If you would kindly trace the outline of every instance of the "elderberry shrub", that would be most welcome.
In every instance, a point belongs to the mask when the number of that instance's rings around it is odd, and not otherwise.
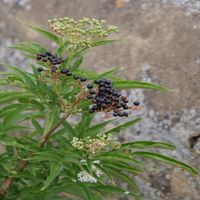
[[[118,31],[117,27],[107,26],[103,20],[85,18],[78,20],[65,17],[63,18],[48,20],[49,26],[55,33],[43,29],[35,26],[29,26],[35,31],[50,39],[58,45],[55,50],[56,54],[48,51],[39,43],[21,43],[12,48],[23,50],[28,57],[36,59],[36,63],[31,64],[34,73],[27,72],[19,67],[5,65],[9,72],[3,75],[1,83],[0,101],[2,111],[0,115],[0,134],[1,132],[0,143],[6,146],[5,151],[0,152],[0,156],[3,160],[0,165],[1,170],[0,177],[0,199],[39,199],[48,200],[70,198],[92,200],[110,199],[110,194],[116,191],[117,195],[129,195],[132,199],[141,196],[135,183],[133,177],[146,169],[143,159],[137,159],[142,157],[154,158],[181,167],[196,175],[196,170],[186,164],[164,155],[146,150],[149,147],[158,147],[170,149],[174,149],[174,145],[162,142],[144,141],[115,141],[114,134],[131,126],[140,120],[139,118],[127,120],[118,120],[120,124],[110,129],[108,117],[110,112],[114,117],[128,117],[131,110],[138,110],[140,102],[136,101],[132,103],[126,96],[116,89],[139,88],[162,90],[166,91],[166,89],[156,84],[120,79],[115,75],[113,70],[100,74],[81,67],[85,52],[88,48],[110,43],[116,41],[108,38],[111,33]],[[93,124],[96,112],[106,112],[106,118],[102,121]],[[15,130],[21,132],[22,127],[26,134],[15,134]],[[77,116],[81,118],[72,122],[73,116]],[[126,184],[117,185],[121,180]],[[4,83],[9,85],[5,90]],[[103,77],[100,81],[98,77]],[[145,147],[145,151],[141,151]]]
[[[115,89],[113,87],[112,81],[107,79],[103,79],[99,80],[95,80],[94,82],[96,85],[95,89],[93,84],[89,84],[87,85],[88,91],[87,99],[91,100],[92,104],[89,108],[89,112],[92,113],[102,111],[109,112],[113,111],[113,116],[116,117],[128,117],[129,113],[127,110],[132,108],[132,107],[128,105],[129,100],[128,100],[127,96],[121,95],[121,93]],[[135,104],[136,107],[140,104]]]

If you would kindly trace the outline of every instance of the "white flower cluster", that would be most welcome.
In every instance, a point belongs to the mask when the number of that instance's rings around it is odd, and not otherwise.
[[[73,138],[71,143],[73,147],[80,150],[84,148],[84,145],[83,140],[76,137],[73,137]]]
[[[49,27],[53,29],[56,33],[61,35],[69,42],[69,46],[76,49],[78,47],[91,47],[93,43],[94,42],[107,38],[110,33],[114,32],[118,32],[118,27],[116,26],[105,26],[105,20],[101,20],[85,18],[78,20],[74,20],[73,18],[65,17],[63,18],[53,19],[49,19],[48,21]]]
[[[77,175],[78,180],[81,182],[85,182],[96,183],[97,181],[97,179],[90,175],[88,172],[84,171],[80,171]]]
[[[97,169],[98,168],[94,165],[92,165],[92,169],[95,173],[97,177],[101,177],[103,174],[103,172],[101,170]]]
[[[108,145],[111,140],[111,135],[100,135],[102,136],[98,136],[95,138],[88,137],[83,139],[80,139],[76,137],[74,137],[71,143],[74,148],[81,150],[83,149],[88,151],[89,153],[94,154],[101,150],[102,149],[107,145]]]

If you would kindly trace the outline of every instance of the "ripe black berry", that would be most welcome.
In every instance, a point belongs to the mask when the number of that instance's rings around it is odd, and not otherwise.
[[[121,95],[122,100],[127,98],[127,96],[123,95],[122,97]]]
[[[48,59],[44,58],[43,57],[42,62],[47,62],[47,60]]]
[[[92,84],[88,84],[87,87],[88,89],[92,89],[93,87],[93,85]]]
[[[123,116],[129,117],[128,116],[128,112],[123,112]]]
[[[56,66],[52,66],[51,70],[52,74],[54,72],[56,72],[57,68]]]
[[[114,112],[113,115],[115,117],[119,116],[118,115],[118,113]]]
[[[37,68],[38,72],[42,72],[43,70],[43,68],[41,67],[39,67]]]
[[[140,104],[140,102],[136,101],[134,103],[135,106],[139,106]]]
[[[91,107],[89,110],[90,113],[94,113],[94,111]]]
[[[128,105],[126,105],[122,107],[125,109],[125,110],[129,108]]]
[[[96,84],[99,84],[100,82],[100,80],[94,80],[95,85]]]
[[[90,95],[87,95],[88,100],[89,99],[93,99],[93,96],[89,94]]]
[[[62,70],[61,68],[61,73],[63,74],[67,74],[65,73],[69,72],[69,70],[65,68],[63,68]]]
[[[116,107],[114,110],[114,113],[118,113],[119,111]]]
[[[42,57],[46,57],[48,55],[45,53],[41,53],[40,56]]]
[[[48,56],[51,56],[52,55],[51,52],[46,52],[47,57]]]
[[[92,94],[96,94],[96,91],[94,90],[90,90],[89,93]]]
[[[69,71],[65,74],[68,76],[71,76],[72,74],[73,73]]]
[[[97,110],[98,108],[98,107],[95,103],[92,108],[93,110]]]
[[[105,85],[104,82],[100,81],[99,86],[103,86],[102,87]]]
[[[78,80],[80,77],[76,75],[75,75],[72,77],[76,80]]]
[[[85,77],[80,77],[80,81],[83,82],[87,81],[87,78]]]
[[[101,87],[100,86],[99,91],[104,92],[105,91],[105,87]]]
[[[130,101],[127,99],[123,99],[123,100],[124,103],[128,103]]]
[[[124,113],[123,112],[119,112],[118,115],[119,117],[123,117],[124,115]]]
[[[37,56],[36,58],[37,60],[41,60],[42,57],[41,56]]]

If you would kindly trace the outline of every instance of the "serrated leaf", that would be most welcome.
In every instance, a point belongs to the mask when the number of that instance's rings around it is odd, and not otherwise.
[[[134,142],[130,142],[121,144],[121,147],[139,148],[161,148],[168,149],[172,150],[177,148],[172,144],[163,142],[146,141],[132,141]]]
[[[137,152],[133,152],[133,156],[137,156],[150,158],[165,162],[173,165],[177,166],[186,170],[192,174],[198,174],[198,171],[194,168],[182,162],[170,157],[162,155],[158,153],[151,152],[139,151],[135,151]]]
[[[137,118],[128,122],[126,122],[109,130],[104,133],[104,134],[117,133],[124,129],[125,129],[133,125],[141,120],[141,118]]]
[[[51,166],[50,172],[49,177],[48,175],[46,182],[45,180],[44,186],[40,189],[43,190],[44,190],[49,187],[50,183],[51,185],[52,183],[56,177],[57,177],[61,170],[61,168],[60,164],[56,163],[52,163]]]

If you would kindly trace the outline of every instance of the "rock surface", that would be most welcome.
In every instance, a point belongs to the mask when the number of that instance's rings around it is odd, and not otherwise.
[[[162,151],[167,154],[178,158],[189,163],[200,170],[200,86],[199,82],[200,72],[200,2],[196,0],[142,0],[138,1],[134,0],[72,0],[50,0],[46,1],[36,0],[1,0],[0,15],[0,60],[7,63],[24,66],[25,68],[27,60],[18,52],[6,47],[19,41],[25,41],[34,40],[50,44],[32,31],[22,26],[16,19],[16,17],[24,21],[33,23],[44,26],[48,18],[67,16],[76,18],[89,17],[102,19],[106,19],[109,24],[118,25],[121,31],[120,34],[122,41],[116,44],[100,47],[93,51],[88,53],[84,66],[100,71],[114,67],[124,67],[124,70],[120,72],[122,76],[126,78],[147,81],[162,84],[177,91],[170,93],[164,93],[152,91],[136,90],[130,91],[129,96],[142,102],[143,110],[133,113],[133,116],[139,116],[143,118],[142,122],[137,124],[134,128],[126,131],[125,136],[127,140],[131,139],[154,140],[173,142],[177,147],[177,151],[170,152]],[[184,171],[181,171],[169,166],[160,165],[147,161],[150,168],[155,170],[147,172],[136,179],[141,188],[146,199],[151,200],[200,200],[200,176],[193,177]],[[53,43],[50,47],[53,49]]]

